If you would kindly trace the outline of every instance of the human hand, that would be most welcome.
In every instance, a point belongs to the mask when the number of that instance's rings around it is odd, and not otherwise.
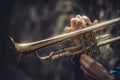
[[[112,80],[113,79],[108,73],[106,69],[99,63],[89,56],[85,54],[81,54],[80,57],[80,67],[83,71],[87,79],[94,80]],[[92,24],[94,25],[98,23],[98,20],[96,20],[92,23],[88,17],[87,16],[83,16],[77,15],[76,17],[71,19],[71,27],[66,27],[65,30],[67,32],[75,31],[79,29],[81,29],[85,26]],[[77,36],[75,37],[74,38],[74,43],[77,44],[75,45],[80,44],[79,38]]]
[[[81,29],[88,25],[92,24],[92,23],[88,17],[84,15],[83,16],[77,15],[76,16],[76,17],[71,19],[70,23],[70,27],[66,27],[64,30],[66,31],[64,32],[70,32],[75,31],[79,29]],[[73,38],[75,45],[76,43],[76,45],[80,43],[79,39],[76,35],[76,37],[74,37],[74,40]],[[94,20],[93,25],[97,24],[98,22],[98,20]]]
[[[85,77],[89,80],[113,80],[114,78],[108,74],[108,71],[99,63],[95,60],[89,56],[85,54],[81,54],[83,55],[80,55],[80,67],[83,71],[85,75]]]

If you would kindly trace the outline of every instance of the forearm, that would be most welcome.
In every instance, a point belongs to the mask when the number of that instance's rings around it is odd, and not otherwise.
[[[72,60],[73,65],[75,74],[76,80],[116,80],[106,71],[108,70],[103,70],[102,73],[97,74],[97,72],[94,74],[91,73],[92,77],[85,74],[84,71],[79,67],[81,66],[79,61],[80,61],[79,57],[75,56],[74,56]],[[95,69],[95,66],[94,67]],[[92,68],[91,67],[91,69],[92,69]],[[98,77],[97,78],[97,76],[98,76]]]

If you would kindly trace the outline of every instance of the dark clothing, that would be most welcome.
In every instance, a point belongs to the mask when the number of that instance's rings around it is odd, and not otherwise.
[[[118,67],[111,69],[109,73],[117,80],[120,80],[120,64]]]

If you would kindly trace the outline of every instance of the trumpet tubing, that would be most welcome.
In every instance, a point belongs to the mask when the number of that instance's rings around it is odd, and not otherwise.
[[[62,34],[62,35],[47,39],[34,42],[30,43],[24,43],[26,44],[21,43],[17,43],[11,38],[12,43],[12,47],[18,57],[18,60],[19,62],[22,57],[23,56],[32,52],[35,52],[40,60],[42,61],[46,60],[50,60],[52,61],[61,57],[64,57],[77,54],[84,53],[90,55],[97,55],[95,54],[100,53],[99,51],[99,47],[104,45],[108,44],[117,40],[120,40],[120,39],[119,35],[117,38],[112,38],[112,36],[108,34],[100,36],[97,36],[93,33],[95,33],[95,31],[109,27],[120,23],[120,18],[115,18],[117,19],[113,19],[108,21],[102,22],[96,25],[90,26],[87,27],[76,31],[64,34]],[[55,44],[62,41],[66,40],[71,39],[76,36],[78,36],[80,41],[80,44],[72,46],[65,48],[62,49],[54,52],[49,52],[51,53],[47,56],[42,57],[38,54],[37,50],[53,44]]]

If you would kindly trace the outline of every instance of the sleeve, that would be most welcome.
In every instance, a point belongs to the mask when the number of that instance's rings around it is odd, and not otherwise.
[[[77,56],[73,56],[72,60],[71,58],[71,62],[72,62],[75,74],[75,80],[86,80],[83,72],[81,68],[80,67],[79,57]]]
[[[118,67],[111,69],[109,73],[117,80],[120,80],[120,64]]]

